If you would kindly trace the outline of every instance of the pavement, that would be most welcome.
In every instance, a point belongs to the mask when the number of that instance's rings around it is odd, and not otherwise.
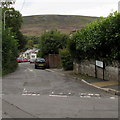
[[[52,72],[58,72],[63,75],[67,75],[73,77],[73,78],[78,79],[82,81],[87,84],[97,88],[105,91],[109,93],[113,93],[112,94],[120,96],[120,85],[118,81],[113,81],[109,80],[111,81],[101,79],[88,76],[85,75],[75,74],[74,71],[70,70],[72,71],[65,71],[62,69],[46,69],[47,71]]]

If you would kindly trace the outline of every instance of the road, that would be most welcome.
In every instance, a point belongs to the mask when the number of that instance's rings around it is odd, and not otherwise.
[[[34,69],[34,64],[26,63],[20,63],[18,68],[15,72],[3,77],[2,84],[2,89],[3,93],[2,100],[3,107],[2,112],[2,117],[5,118],[118,118],[118,97],[109,93],[107,93],[101,90],[88,85],[79,80],[69,77],[59,72],[52,71],[47,69],[43,70],[39,69]]]

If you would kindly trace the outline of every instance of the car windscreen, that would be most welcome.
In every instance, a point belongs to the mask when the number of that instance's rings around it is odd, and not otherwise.
[[[41,58],[37,58],[39,59],[36,59],[36,61],[43,62],[45,62],[45,59]]]

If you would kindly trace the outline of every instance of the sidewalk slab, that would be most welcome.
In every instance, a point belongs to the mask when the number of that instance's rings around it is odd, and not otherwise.
[[[99,87],[109,86],[118,85],[118,81],[105,81],[103,82],[95,82],[91,84],[98,86]]]

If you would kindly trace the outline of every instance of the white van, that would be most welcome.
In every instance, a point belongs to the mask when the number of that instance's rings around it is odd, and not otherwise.
[[[34,62],[37,57],[38,56],[34,53],[31,53],[30,56],[30,61],[29,59],[30,63],[34,63]]]

